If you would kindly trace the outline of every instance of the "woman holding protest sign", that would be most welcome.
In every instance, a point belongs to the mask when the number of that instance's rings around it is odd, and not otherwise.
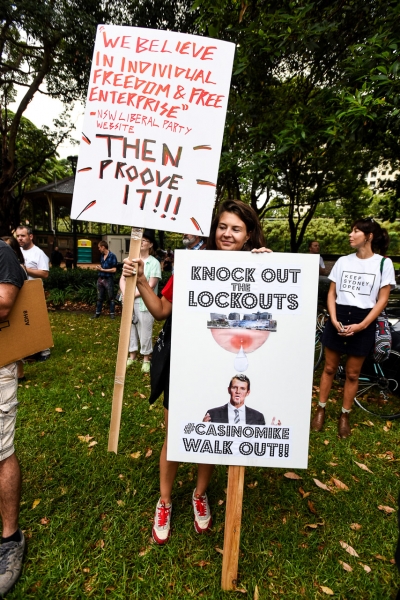
[[[146,280],[143,270],[143,262],[139,259],[131,260],[125,258],[123,272],[124,276],[132,276],[137,269],[137,286],[146,305],[157,321],[167,319],[154,349],[151,373],[151,395],[149,400],[151,404],[164,392],[165,424],[166,438],[160,455],[160,498],[157,504],[152,532],[153,539],[159,544],[167,543],[170,535],[170,523],[172,507],[171,498],[173,484],[179,463],[167,460],[168,409],[169,393],[169,369],[172,307],[173,297],[173,275],[163,289],[161,298],[156,296]],[[228,200],[223,203],[212,223],[207,248],[217,250],[263,252],[272,252],[264,247],[264,238],[259,220],[254,210],[248,205],[236,200]],[[192,497],[195,530],[200,534],[211,528],[212,520],[206,492],[214,467],[208,464],[199,464],[196,486]]]
[[[395,285],[395,276],[392,260],[382,257],[387,250],[389,243],[388,233],[373,218],[356,219],[349,235],[349,244],[356,252],[340,258],[334,266],[329,276],[331,280],[327,303],[330,317],[327,322],[321,338],[322,343],[325,347],[325,364],[320,384],[320,397],[317,409],[311,423],[311,428],[315,431],[320,431],[324,424],[326,403],[342,353],[347,355],[346,376],[342,409],[338,424],[338,432],[341,439],[351,435],[349,416],[358,388],[358,380],[364,360],[374,348],[376,324],[376,320],[387,304],[390,291]]]

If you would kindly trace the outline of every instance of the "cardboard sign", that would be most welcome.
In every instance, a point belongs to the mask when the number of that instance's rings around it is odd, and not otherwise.
[[[42,279],[34,279],[25,282],[19,292],[15,303],[7,320],[0,322],[0,367],[41,351],[54,345],[43,288]]]
[[[214,200],[235,46],[228,42],[175,32],[108,25],[100,25],[97,30],[71,214],[71,218],[202,235],[208,235]]]
[[[276,253],[259,255],[246,252],[202,252],[176,251],[175,258],[168,447],[168,459],[176,461],[249,466],[307,468],[317,299],[319,256]]]

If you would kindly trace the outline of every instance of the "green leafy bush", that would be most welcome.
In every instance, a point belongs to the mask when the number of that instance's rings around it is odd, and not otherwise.
[[[54,268],[50,269],[48,278],[44,280],[44,289],[49,292],[47,301],[55,306],[59,306],[65,303],[66,299],[91,305],[95,304],[97,299],[97,289],[96,285],[98,277],[98,270],[90,269],[83,269],[78,267],[77,269],[70,269],[66,270],[59,268]],[[119,287],[120,272],[114,275],[114,285],[115,295],[117,294]]]

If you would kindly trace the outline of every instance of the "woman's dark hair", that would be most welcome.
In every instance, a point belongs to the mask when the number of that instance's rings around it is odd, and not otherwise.
[[[250,237],[245,244],[242,249],[249,251],[265,246],[265,242],[258,216],[252,207],[238,200],[225,200],[220,206],[217,214],[214,218],[211,225],[210,234],[207,243],[207,250],[216,250],[217,248],[215,240],[217,227],[222,213],[227,212],[236,214],[244,223],[246,227],[247,233]]]
[[[389,246],[389,237],[388,233],[386,229],[381,227],[373,218],[363,218],[361,219],[357,219],[352,225],[352,229],[355,227],[367,235],[372,233],[373,235],[371,246],[373,251],[384,256]]]
[[[17,257],[20,263],[20,264],[24,265],[25,263],[24,257],[18,242],[15,237],[11,236],[5,236],[1,238],[2,240],[10,245]]]

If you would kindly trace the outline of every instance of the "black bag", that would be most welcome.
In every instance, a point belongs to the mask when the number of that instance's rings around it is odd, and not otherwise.
[[[168,316],[154,346],[150,374],[151,392],[148,403],[153,404],[163,392],[168,399],[169,391],[169,379],[170,365],[171,343],[171,334],[172,316]]]

